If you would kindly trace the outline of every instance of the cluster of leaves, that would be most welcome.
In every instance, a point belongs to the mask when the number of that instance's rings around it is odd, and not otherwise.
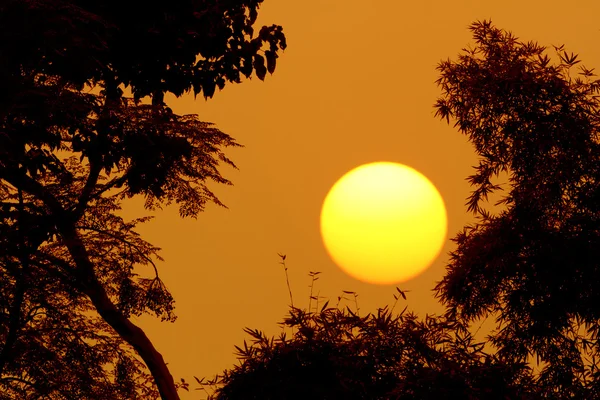
[[[284,332],[277,338],[269,338],[259,330],[245,329],[252,339],[241,347],[236,347],[240,363],[208,383],[215,389],[212,399],[405,399],[437,399],[441,398],[472,399],[529,399],[538,398],[530,369],[523,364],[507,364],[495,356],[484,352],[482,343],[477,343],[467,330],[456,322],[433,316],[420,321],[414,313],[404,311],[395,315],[386,308],[362,317],[348,308],[328,307],[327,303],[319,310],[311,312],[291,307],[289,317],[284,320],[283,325],[295,332],[289,339]]]
[[[259,79],[264,79],[267,71],[272,73],[275,69],[278,50],[286,48],[286,39],[280,26],[275,25],[262,27],[255,36],[254,26],[262,0],[190,0],[162,3],[150,3],[139,0],[124,2],[112,0],[91,3],[86,1],[6,0],[2,6],[0,16],[0,35],[4,38],[1,50],[6,67],[4,73],[21,73],[18,68],[25,66],[28,72],[40,72],[52,76],[58,76],[82,88],[84,84],[104,83],[113,80],[115,89],[121,84],[131,87],[136,99],[151,95],[161,97],[167,91],[178,96],[191,90],[208,98],[212,97],[217,87],[222,89],[227,82],[240,83],[242,77],[250,77],[254,71]]]
[[[438,117],[455,120],[455,125],[473,144],[480,160],[474,175],[467,179],[474,187],[467,207],[478,215],[478,222],[466,228],[455,237],[457,248],[452,252],[446,275],[436,288],[438,296],[448,308],[448,316],[466,323],[490,315],[497,316],[497,329],[491,339],[502,357],[520,362],[534,355],[545,364],[539,378],[549,393],[566,397],[595,398],[600,397],[600,371],[598,361],[600,354],[600,291],[597,283],[600,279],[600,144],[599,138],[600,84],[591,70],[581,67],[578,76],[573,77],[572,68],[580,61],[561,47],[555,47],[559,62],[553,64],[544,47],[532,42],[521,42],[511,34],[485,21],[471,25],[476,45],[463,51],[456,61],[447,60],[439,65],[441,76],[438,81],[443,93],[436,105]],[[492,179],[503,171],[509,176],[509,183],[500,202],[506,208],[493,217],[481,207],[488,194],[501,188]]]
[[[6,171],[16,175],[23,173],[34,179],[43,174],[51,174],[50,179],[58,179],[62,185],[75,183],[74,174],[59,156],[58,152],[79,154],[79,162],[87,164],[87,170],[77,169],[78,178],[89,177],[88,182],[78,189],[81,200],[76,202],[74,189],[69,198],[64,198],[60,192],[56,197],[61,204],[69,203],[76,215],[80,216],[88,200],[104,195],[114,189],[122,189],[121,195],[129,197],[141,194],[147,198],[146,207],[151,208],[174,201],[178,203],[181,216],[197,216],[209,201],[222,205],[206,184],[206,180],[224,184],[232,184],[222,177],[217,168],[221,162],[236,167],[223,153],[223,147],[239,146],[232,138],[208,123],[200,122],[195,115],[176,116],[166,105],[151,105],[137,104],[131,99],[121,98],[112,102],[103,96],[79,92],[55,79],[48,78],[28,90],[3,125],[3,134],[0,138],[2,164]],[[101,174],[105,174],[104,178],[109,180],[100,183]]]

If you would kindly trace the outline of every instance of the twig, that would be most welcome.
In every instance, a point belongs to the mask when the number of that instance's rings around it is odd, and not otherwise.
[[[311,307],[313,297],[314,299],[313,293],[314,285],[315,281],[320,279],[316,276],[320,274],[320,272],[315,272],[311,271],[310,270],[309,275],[312,279],[311,280],[310,288],[309,303],[308,310],[309,314],[311,311]],[[318,308],[318,295],[317,297],[317,310]]]
[[[277,253],[280,257],[283,260],[279,263],[282,265],[283,265],[286,278],[286,281],[289,293],[290,298],[291,306],[294,307],[293,300],[293,298],[290,284],[289,282],[288,269],[285,263],[286,255],[283,255],[279,253]]]

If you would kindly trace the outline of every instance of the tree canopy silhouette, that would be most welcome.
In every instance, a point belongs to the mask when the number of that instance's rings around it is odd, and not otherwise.
[[[599,82],[592,71],[582,66],[576,75],[574,66],[579,63],[577,56],[564,50],[563,46],[555,47],[557,60],[553,62],[545,48],[533,42],[521,42],[509,32],[494,27],[489,20],[471,25],[476,46],[463,50],[456,61],[443,61],[438,68],[442,76],[437,82],[444,93],[436,105],[438,116],[453,123],[473,144],[480,160],[474,174],[467,179],[475,187],[468,201],[468,209],[477,215],[479,222],[467,227],[454,238],[458,248],[452,252],[446,275],[436,288],[438,296],[448,308],[448,315],[469,323],[480,317],[495,316],[498,327],[490,338],[504,360],[524,361],[529,356],[536,356],[544,365],[539,378],[549,395],[556,394],[564,398],[600,398],[599,350],[600,306],[600,203]],[[500,189],[504,190],[500,203],[504,208],[495,216],[481,207],[489,194]],[[493,179],[503,172],[508,176],[508,182],[503,188]]]
[[[155,263],[158,249],[142,239],[134,228],[147,219],[128,221],[119,216],[121,200],[138,195],[145,196],[147,209],[175,202],[183,216],[195,217],[209,201],[222,205],[206,185],[208,181],[230,184],[218,171],[219,162],[235,166],[222,152],[226,146],[239,146],[232,138],[193,115],[177,115],[163,102],[166,92],[179,96],[190,91],[208,98],[228,82],[238,83],[253,75],[262,80],[275,69],[278,52],[287,46],[280,25],[253,29],[262,0],[153,2],[9,0],[0,3],[0,389],[2,398],[99,399],[127,399],[155,397],[156,388],[163,399],[178,399],[175,384],[163,359],[142,330],[130,321],[129,316],[151,312],[164,320],[174,320],[173,299],[159,277]],[[124,95],[126,88],[132,93],[131,99]]]

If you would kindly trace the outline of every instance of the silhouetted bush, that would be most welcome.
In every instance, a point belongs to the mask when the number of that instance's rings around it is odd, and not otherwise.
[[[292,307],[283,325],[294,333],[289,338],[284,332],[278,338],[269,338],[259,330],[245,329],[252,339],[236,349],[241,363],[226,371],[211,382],[216,391],[210,398],[222,400],[247,399],[472,399],[538,399],[531,371],[524,363],[507,363],[483,350],[483,343],[476,343],[470,333],[458,323],[431,315],[420,321],[414,313],[404,311],[396,315],[386,308],[360,317],[349,308],[328,308],[326,303],[319,311],[311,312]]]

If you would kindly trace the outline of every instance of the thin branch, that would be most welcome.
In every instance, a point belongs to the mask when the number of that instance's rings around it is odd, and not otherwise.
[[[294,307],[293,300],[293,298],[290,284],[289,282],[288,269],[285,263],[286,255],[283,255],[278,253],[278,254],[282,260],[282,261],[279,263],[283,265],[286,278],[286,281],[291,303],[292,308]]]
[[[0,353],[0,376],[11,356],[12,351],[22,325],[21,316],[25,293],[25,274],[29,268],[28,257],[25,245],[23,219],[23,194],[21,189],[18,190],[19,208],[19,216],[17,224],[18,242],[18,256],[20,263],[20,267],[18,267],[14,276],[15,280],[15,291],[9,313],[8,334],[5,342]]]
[[[136,245],[131,242],[126,240],[119,236],[106,231],[100,229],[82,225],[76,225],[75,228],[77,229],[93,231],[107,236],[118,240],[125,244],[129,245],[129,246],[134,248],[139,254],[139,255],[151,264],[155,272],[156,278],[160,277],[159,276],[157,267],[151,258],[150,258]]]
[[[93,190],[96,186],[99,178],[102,167],[98,160],[95,160],[96,157],[90,159],[90,171],[84,187],[78,200],[77,204],[73,210],[73,216],[75,219],[75,221],[79,220],[83,215],[88,204],[92,197]]]
[[[0,179],[4,179],[12,185],[32,195],[45,203],[50,209],[55,218],[58,220],[64,221],[65,211],[63,207],[57,199],[41,184],[32,178],[22,173],[17,176],[10,174],[8,174],[5,169],[4,173],[0,174]]]

